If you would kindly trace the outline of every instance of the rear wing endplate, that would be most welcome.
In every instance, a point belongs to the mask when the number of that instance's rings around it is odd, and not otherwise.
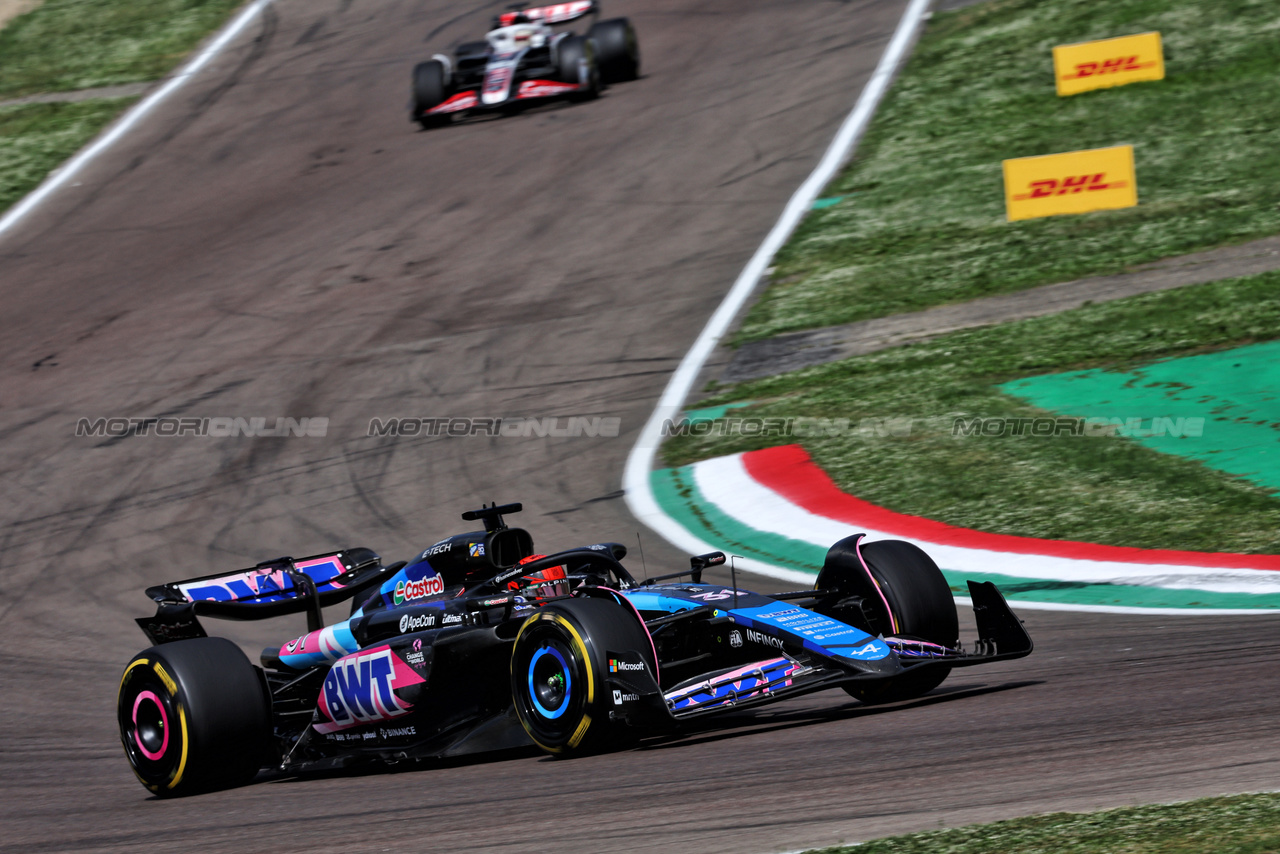
[[[547,24],[555,24],[566,23],[599,11],[597,0],[573,0],[573,2],[567,2],[538,7],[522,9],[524,15],[528,17],[530,21],[540,21]]]
[[[1004,597],[993,583],[967,580],[979,637],[978,644],[979,653],[986,655],[987,660],[1017,658],[1029,655],[1033,649],[1033,642],[1021,621],[1010,608]]]

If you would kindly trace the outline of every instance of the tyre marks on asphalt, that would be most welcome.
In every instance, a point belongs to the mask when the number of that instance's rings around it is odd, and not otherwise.
[[[1218,737],[1203,712],[1216,684],[1143,683],[1140,702],[1054,669],[1089,654],[1100,671],[1115,664],[1101,653],[1109,624],[1036,616],[1037,653],[1026,666],[958,679],[956,697],[882,715],[829,695],[775,709],[732,738],[557,763],[527,755],[399,773],[284,781],[164,805],[147,800],[117,751],[110,706],[121,664],[145,643],[131,620],[146,613],[145,585],[332,547],[366,545],[397,561],[459,527],[458,512],[478,501],[524,501],[521,522],[546,550],[611,538],[630,544],[638,527],[616,495],[624,456],[673,368],[820,153],[874,66],[905,4],[897,1],[761,0],[614,0],[605,13],[632,15],[641,31],[645,76],[596,100],[419,134],[405,115],[408,69],[425,54],[479,34],[494,6],[429,0],[343,3],[277,0],[273,37],[230,87],[190,118],[253,48],[250,33],[220,63],[81,177],[87,188],[55,197],[0,247],[8,334],[0,340],[1,514],[2,680],[23,687],[0,700],[0,724],[12,748],[0,786],[1,851],[167,847],[197,837],[208,851],[251,852],[290,844],[323,853],[377,841],[387,848],[543,849],[569,851],[783,849],[891,828],[1061,803],[1062,785],[1033,787],[1024,759],[1056,734],[1083,742],[1099,720],[1142,704],[1199,742],[1166,762],[1167,729],[1134,741],[1159,781],[1212,752],[1224,762],[1244,755],[1237,732]],[[135,439],[100,447],[73,436],[76,419],[95,415],[152,416],[189,404],[191,416],[329,417],[324,439]],[[381,438],[366,435],[370,417],[608,416],[622,419],[617,439]],[[1115,747],[1107,758],[1065,756],[1035,773],[1068,781],[1076,804],[1121,783],[1136,795],[1197,788],[1114,782]],[[302,628],[289,620],[215,626],[253,650]],[[925,796],[905,805],[887,789],[850,797],[854,768]],[[1205,639],[1161,634],[1156,623],[1133,624],[1148,646],[1187,651]],[[643,534],[647,567],[682,566],[688,557]],[[1270,687],[1237,661],[1221,677]],[[1266,773],[1274,752],[1256,740],[1247,751]],[[1251,699],[1232,726],[1244,729],[1261,718]],[[1205,775],[1246,786],[1255,772]],[[477,835],[476,814],[504,817]],[[468,12],[424,43],[424,32]],[[981,694],[973,688],[1040,683]],[[843,49],[851,29],[867,42]],[[323,17],[330,24],[294,46]]]

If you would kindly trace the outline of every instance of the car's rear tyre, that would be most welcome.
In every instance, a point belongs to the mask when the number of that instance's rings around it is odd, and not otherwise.
[[[889,613],[881,616],[870,628],[877,633],[925,641],[955,648],[959,633],[955,602],[947,581],[933,560],[920,548],[906,541],[886,540],[861,544],[861,554],[883,597],[883,602],[870,604],[882,611],[887,603]],[[845,686],[847,693],[866,703],[880,703],[908,699],[922,695],[942,684],[951,668],[941,665],[929,665],[888,679]],[[866,575],[855,553],[848,548],[848,567],[834,566],[830,554],[823,573],[842,571]],[[835,554],[848,541],[842,541],[831,550]],[[824,587],[824,579],[820,576],[819,586]],[[832,584],[832,579],[827,577],[825,584]]]
[[[516,639],[511,662],[512,697],[518,718],[533,742],[551,754],[579,753],[619,746],[629,739],[624,725],[611,720],[612,697],[607,689],[608,652],[639,651],[651,674],[656,673],[650,638],[632,612],[612,601],[599,598],[565,600],[548,604],[524,622]]]
[[[443,103],[446,98],[446,82],[444,65],[438,60],[430,60],[416,65],[413,71],[412,84],[413,108],[412,118],[425,129],[438,126],[448,122],[448,116],[428,116],[427,112]]]
[[[223,638],[198,638],[151,647],[135,656],[124,671],[118,693],[118,719],[124,751],[140,782],[160,797],[178,796],[246,784],[269,759],[271,728],[269,701],[263,679],[238,646]]]
[[[577,36],[568,36],[559,42],[557,49],[557,75],[560,81],[577,85],[586,84],[585,89],[572,97],[577,100],[589,100],[598,96],[601,88],[601,79],[594,44],[587,39]],[[586,61],[586,78],[584,82],[581,62]]]
[[[637,34],[634,27],[627,18],[616,18],[595,23],[587,32],[587,38],[596,44],[597,58],[602,81],[606,84],[634,80],[639,76],[640,56]]]

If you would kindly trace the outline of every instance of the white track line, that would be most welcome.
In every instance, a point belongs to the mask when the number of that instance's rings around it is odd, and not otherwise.
[[[810,208],[816,198],[846,160],[866,128],[912,42],[931,0],[911,0],[880,62],[816,168],[793,195],[775,225],[745,267],[726,296],[676,370],[627,459],[622,480],[627,504],[633,514],[663,537],[683,549],[695,552],[713,551],[661,510],[651,490],[650,474],[661,439],[661,428],[665,420],[677,418],[699,373],[705,363],[753,291],[774,256]],[[755,572],[766,568],[752,565]]]
[[[0,218],[0,237],[14,227],[47,198],[62,187],[96,157],[105,151],[144,119],[166,98],[199,72],[238,35],[272,0],[255,0],[231,22],[191,61],[160,87],[128,111],[105,133],[63,165],[53,171],[40,185]]]

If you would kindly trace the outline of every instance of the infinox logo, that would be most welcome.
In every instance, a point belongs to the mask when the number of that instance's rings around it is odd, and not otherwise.
[[[1138,200],[1132,146],[1116,146],[1107,148],[1005,160],[1003,165],[1007,218],[1011,221],[1064,214],[1073,214],[1135,206]]]
[[[320,696],[320,711],[329,722],[315,724],[316,731],[327,733],[370,722],[392,719],[407,713],[413,706],[401,700],[395,695],[395,689],[408,687],[425,681],[396,657],[387,645],[345,657],[336,662],[326,676]]]
[[[755,643],[779,649],[783,649],[783,643],[780,639],[749,629],[743,629],[748,639]]]
[[[404,602],[424,598],[442,593],[444,588],[442,576],[436,575],[419,581],[398,581],[394,589],[393,596],[394,603],[398,605]]]
[[[1057,92],[1059,96],[1067,96],[1094,89],[1122,85],[1129,83],[1164,79],[1165,73],[1161,39],[1158,31],[1124,37],[1060,46],[1053,48],[1053,55]]]

